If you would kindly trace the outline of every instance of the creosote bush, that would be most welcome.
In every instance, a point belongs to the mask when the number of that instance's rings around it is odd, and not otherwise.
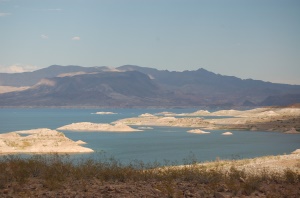
[[[297,185],[300,181],[300,174],[289,169],[285,170],[283,174],[274,173],[264,169],[260,174],[252,174],[243,170],[238,169],[233,166],[229,169],[224,171],[222,162],[216,162],[215,166],[211,166],[199,165],[194,159],[182,166],[163,165],[157,162],[145,164],[139,161],[134,161],[126,165],[113,158],[87,159],[73,160],[67,155],[60,155],[54,154],[52,155],[42,155],[22,156],[14,155],[2,156],[0,159],[0,191],[9,187],[12,183],[16,183],[20,186],[24,185],[33,180],[38,180],[44,188],[51,191],[62,188],[66,185],[76,181],[84,190],[88,190],[90,181],[96,181],[100,183],[109,182],[119,182],[123,183],[130,182],[138,182],[155,183],[154,187],[164,194],[168,197],[179,197],[185,194],[178,186],[188,183],[193,184],[202,191],[203,196],[209,197],[214,195],[214,192],[229,192],[235,195],[250,195],[257,191],[267,194],[262,187],[266,184]]]

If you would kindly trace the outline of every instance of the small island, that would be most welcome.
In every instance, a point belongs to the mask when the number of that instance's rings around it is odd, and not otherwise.
[[[97,113],[93,113],[91,114],[105,115],[113,115],[118,113],[110,112],[95,112]]]
[[[233,135],[233,133],[231,132],[225,132],[221,134],[225,136]]]
[[[78,123],[74,123],[57,128],[57,130],[76,131],[96,132],[134,132],[141,131],[143,130],[135,129],[133,128],[124,124],[120,123],[113,125],[109,124],[105,124],[86,122],[80,122]]]
[[[208,134],[211,132],[207,132],[199,129],[194,129],[186,131],[189,133],[202,134]]]
[[[36,129],[23,131],[19,131],[0,134],[0,154],[17,153],[86,153],[93,152],[92,149],[80,146],[84,142],[80,141],[75,142],[68,138],[62,133],[57,131],[45,128],[39,128],[41,129]]]

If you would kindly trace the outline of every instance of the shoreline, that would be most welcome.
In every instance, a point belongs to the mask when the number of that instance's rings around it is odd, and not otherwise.
[[[135,126],[159,126],[178,127],[197,128],[209,130],[235,130],[258,131],[269,131],[282,132],[292,134],[300,134],[300,108],[292,108],[288,107],[284,108],[276,107],[270,107],[266,108],[257,108],[243,111],[237,110],[223,110],[212,112],[201,110],[192,113],[178,114],[170,112],[163,112],[154,114],[144,113],[137,117],[120,119],[112,123],[120,123]],[[214,116],[230,116],[232,117],[213,119],[205,118],[201,117],[209,115]],[[182,116],[180,117],[174,117],[176,116]]]
[[[84,106],[0,106],[0,109],[41,109],[46,108],[53,109],[220,109],[220,110],[225,108],[221,106],[205,106],[207,105],[200,106],[202,105],[194,106],[86,106],[82,105]],[[233,106],[229,108],[227,106],[226,109],[235,108],[233,109],[246,110],[256,108],[271,107],[269,106]]]
[[[276,155],[269,155],[257,157],[249,158],[245,158],[233,160],[227,160],[217,159],[213,161],[209,161],[201,163],[196,163],[195,166],[201,166],[209,168],[214,168],[218,167],[219,168],[224,169],[224,171],[229,171],[230,167],[234,167],[238,169],[239,170],[243,170],[247,172],[252,173],[259,174],[266,170],[272,171],[273,172],[282,173],[287,169],[298,172],[300,173],[300,149],[296,149],[296,150],[288,154]],[[181,167],[183,166],[178,166]]]
[[[258,174],[265,170],[280,173],[287,169],[298,172],[300,173],[300,149],[297,149],[287,154],[270,155],[266,155],[255,157],[248,158],[230,159],[221,159],[217,156],[215,160],[197,161],[197,159],[191,159],[191,161],[188,165],[180,164],[171,166],[172,162],[168,162],[167,164],[162,163],[162,164],[155,162],[158,166],[157,169],[166,169],[164,168],[179,169],[189,167],[194,167],[210,169],[221,169],[224,171],[228,171],[232,167],[248,172]],[[11,156],[20,156],[24,155],[29,156],[35,156],[52,157],[50,156],[66,157],[79,154],[89,154],[86,152],[22,152],[8,152],[6,153],[0,153],[0,157]],[[127,166],[127,162],[123,164],[121,161],[120,166]],[[139,162],[144,163],[143,161],[132,160],[132,162]],[[80,160],[92,160],[83,158]],[[112,159],[118,161],[117,157]],[[97,163],[97,159],[91,159],[96,161]],[[110,158],[106,158],[106,160],[110,160]]]

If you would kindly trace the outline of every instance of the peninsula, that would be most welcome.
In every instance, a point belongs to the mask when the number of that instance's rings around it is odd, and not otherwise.
[[[119,124],[131,125],[152,126],[160,126],[181,127],[213,127],[214,125],[207,121],[201,118],[190,118],[192,117],[185,118],[167,117],[161,116],[157,116],[150,114],[146,113],[148,114],[143,114],[138,117],[122,119],[112,123]]]
[[[159,126],[182,127],[195,127],[205,129],[225,129],[240,130],[263,131],[274,131],[298,134],[300,130],[300,108],[294,107],[268,107],[266,108],[257,108],[243,111],[237,110],[224,110],[212,112],[201,110],[192,113],[178,114],[170,112],[164,112],[154,115],[146,113],[134,118],[127,118],[119,120],[113,123],[132,125],[147,126]],[[229,116],[226,118],[211,118],[210,116],[216,117],[217,116]]]

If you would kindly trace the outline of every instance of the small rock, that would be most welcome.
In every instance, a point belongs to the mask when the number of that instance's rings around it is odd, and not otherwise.
[[[216,198],[231,198],[232,197],[232,193],[222,192],[216,192],[215,195]]]
[[[192,193],[188,192],[186,192],[185,195],[185,197],[194,197]]]
[[[4,189],[3,192],[4,194],[8,194],[9,190],[8,189]]]
[[[113,187],[109,186],[107,187],[107,191],[113,191],[115,189]]]
[[[225,136],[229,135],[233,135],[232,132],[226,132],[222,133],[222,135],[227,135]]]

